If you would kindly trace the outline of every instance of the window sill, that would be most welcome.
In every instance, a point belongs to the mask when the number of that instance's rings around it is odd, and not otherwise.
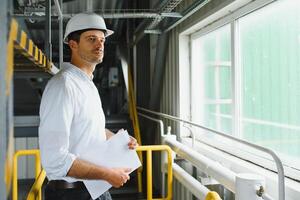
[[[227,153],[214,148],[203,143],[195,140],[195,145],[194,150],[195,150],[211,159],[212,159],[220,163],[224,166],[230,169],[236,173],[246,173],[244,172],[251,173],[260,174],[266,178],[266,192],[270,195],[275,199],[277,199],[278,189],[277,179],[278,179],[277,173],[271,171],[259,166],[236,157]],[[300,183],[289,178],[285,178],[286,192],[285,190],[286,196],[286,200],[298,200],[300,193]],[[182,143],[191,147],[192,147],[192,138],[182,138]]]

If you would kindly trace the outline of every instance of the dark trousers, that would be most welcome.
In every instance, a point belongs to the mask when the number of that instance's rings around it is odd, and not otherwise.
[[[85,187],[76,188],[60,189],[54,188],[48,185],[47,185],[45,189],[45,200],[92,200],[91,196],[90,195]],[[96,199],[99,200],[112,200],[110,193],[107,191],[98,198]]]

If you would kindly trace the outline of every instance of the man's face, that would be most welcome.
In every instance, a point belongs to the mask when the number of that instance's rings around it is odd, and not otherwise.
[[[79,43],[74,42],[77,44],[74,44],[75,49],[74,47],[72,50],[77,52],[73,55],[75,56],[79,56],[79,59],[81,59],[85,62],[87,62],[95,64],[101,63],[103,59],[104,54],[104,50],[105,36],[103,32],[99,30],[90,30],[85,32],[81,34]]]

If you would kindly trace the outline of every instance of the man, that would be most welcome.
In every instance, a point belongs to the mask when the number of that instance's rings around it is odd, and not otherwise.
[[[103,18],[98,15],[91,13],[82,13],[76,15],[70,19],[66,27],[64,42],[69,45],[72,54],[70,63],[65,63],[59,73],[54,76],[48,83],[43,94],[40,110],[39,142],[41,154],[42,165],[46,172],[49,180],[45,194],[47,200],[62,200],[75,199],[87,200],[91,198],[84,185],[80,180],[85,179],[100,179],[108,182],[115,187],[120,187],[129,180],[129,173],[130,169],[124,168],[109,168],[93,164],[78,157],[89,148],[90,142],[96,140],[103,141],[108,139],[114,135],[114,134],[105,128],[105,117],[103,112],[100,98],[97,89],[92,81],[93,73],[97,64],[101,63],[104,55],[104,48],[105,38],[114,33],[107,29]],[[106,192],[97,199],[101,200],[111,200],[110,193]],[[134,149],[137,145],[136,140],[132,137],[128,145],[130,149]]]

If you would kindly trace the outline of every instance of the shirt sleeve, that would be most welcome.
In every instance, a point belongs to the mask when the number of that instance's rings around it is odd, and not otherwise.
[[[42,165],[46,172],[47,176],[50,180],[54,179],[58,179],[66,176],[76,157],[75,155],[69,152],[69,144],[70,130],[73,117],[74,109],[74,100],[72,96],[71,88],[67,86],[67,83],[65,79],[61,80],[57,79],[55,80],[50,80],[43,94],[40,109],[39,143]]]

